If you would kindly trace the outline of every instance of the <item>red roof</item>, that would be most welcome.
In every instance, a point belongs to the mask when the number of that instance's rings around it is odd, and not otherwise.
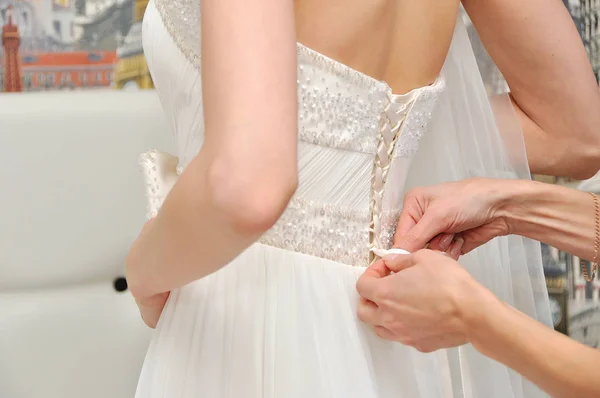
[[[22,55],[22,66],[63,66],[86,65],[109,65],[114,64],[116,57],[116,51],[102,51],[100,52],[63,52],[47,53],[25,54]]]

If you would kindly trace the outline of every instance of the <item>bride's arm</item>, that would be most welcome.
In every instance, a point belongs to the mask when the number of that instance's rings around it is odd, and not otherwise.
[[[205,141],[202,150],[185,170],[166,199],[157,216],[134,243],[127,260],[127,276],[132,293],[139,300],[179,287],[213,272],[236,257],[275,223],[285,208],[297,185],[297,113],[295,32],[292,0],[202,0],[202,69],[205,128]]]
[[[592,177],[600,167],[600,92],[578,32],[564,4],[559,0],[462,0],[463,4],[475,26],[487,50],[505,77],[511,90],[511,99],[524,132],[528,157],[532,172],[540,174],[575,177],[581,179]]]

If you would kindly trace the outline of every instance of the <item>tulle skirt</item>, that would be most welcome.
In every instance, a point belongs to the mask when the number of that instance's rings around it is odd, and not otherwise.
[[[524,394],[519,378],[500,365],[482,356],[474,362],[465,359],[478,354],[470,347],[424,354],[398,343],[381,340],[370,327],[358,321],[356,313],[358,299],[355,284],[364,269],[256,243],[230,264],[217,273],[172,292],[158,325],[144,364],[136,398],[189,398],[194,397],[227,398],[392,398],[477,397],[493,398],[530,397]],[[471,377],[473,369],[483,378]]]

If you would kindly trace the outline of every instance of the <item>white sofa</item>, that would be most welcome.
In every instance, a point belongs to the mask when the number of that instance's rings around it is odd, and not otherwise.
[[[173,149],[168,125],[155,92],[94,91],[90,92],[0,94],[0,398],[129,398],[133,396],[140,368],[151,333],[141,321],[129,292],[117,292],[113,285],[115,280],[124,275],[124,261],[129,246],[145,221],[145,206],[142,180],[137,161],[138,154],[149,148]]]

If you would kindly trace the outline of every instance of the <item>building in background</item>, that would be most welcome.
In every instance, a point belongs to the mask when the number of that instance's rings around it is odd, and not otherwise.
[[[52,53],[40,53],[22,57],[23,87],[25,91],[66,90],[89,88],[108,88],[112,86],[116,52],[74,52]]]
[[[20,30],[13,22],[12,7],[8,6],[6,14],[6,22],[2,29],[3,53],[2,67],[0,71],[0,91],[9,92],[75,89],[80,88],[106,88],[112,85],[116,54],[116,51],[94,52],[45,52],[33,51],[23,53],[22,48],[22,39]],[[21,7],[21,11],[30,9],[26,7]],[[26,26],[32,28],[36,26],[31,24]],[[22,21],[27,20],[21,15]]]
[[[600,10],[600,0],[571,0],[573,10],[572,15],[576,18],[580,20],[580,30],[585,47],[591,62],[597,80],[600,81],[600,32],[599,28]]]
[[[575,24],[580,35],[583,40],[583,28],[584,26],[582,17],[581,4],[581,0],[563,0]]]
[[[548,290],[551,313],[554,328],[558,331],[564,334],[568,334],[569,324],[569,309],[568,302],[569,298],[568,281],[568,275],[565,262],[560,259],[560,252],[556,249],[544,244],[541,245],[542,253],[542,261],[546,284]]]
[[[7,10],[7,17],[6,22],[2,27],[2,46],[4,50],[4,63],[5,76],[4,80],[0,86],[3,87],[3,91],[8,92],[18,92],[22,91],[21,80],[21,69],[19,52],[20,44],[20,34],[17,26],[13,24],[12,13],[12,9],[10,6]]]
[[[555,322],[562,317],[566,324],[555,326],[560,331],[565,326],[569,336],[591,347],[600,348],[600,282],[597,277],[593,282],[587,282],[584,278],[581,271],[582,261],[586,266],[590,266],[588,262],[568,253],[561,252],[553,248],[543,247],[542,255],[548,288],[550,295],[550,301],[553,318]],[[572,182],[557,181],[561,184],[585,191],[600,194],[600,173],[588,181],[580,182]],[[593,217],[593,209],[590,197],[590,217]]]
[[[154,88],[143,53],[141,35],[143,15],[149,0],[0,0],[0,26],[6,25],[10,14],[13,27],[20,35],[17,47],[20,67],[20,84],[23,91],[33,91],[90,88]],[[4,83],[8,76],[14,76],[15,67],[5,68],[4,64],[12,64],[11,58],[5,56],[4,45],[0,50],[0,91],[4,91]]]
[[[134,0],[72,0],[75,14],[74,22],[77,41],[75,42],[74,50],[96,50],[115,51],[121,38],[125,36],[130,29],[133,19]]]
[[[143,51],[142,42],[142,22],[145,10],[149,0],[135,0],[133,6],[133,12],[134,18],[133,23],[129,31],[125,37],[119,44],[117,51],[118,60],[116,65],[115,74],[115,87],[118,89],[146,89],[153,88],[153,84]]]
[[[13,21],[19,28],[21,36],[21,52],[41,51],[45,52],[66,51],[70,50],[77,39],[75,35],[75,27],[74,23],[75,13],[71,3],[66,0],[0,0],[0,23],[6,24],[7,8],[12,7]]]
[[[600,281],[599,279],[600,275],[591,283],[586,281],[583,276],[581,270],[582,262],[585,267],[590,267],[590,262],[569,254],[566,254],[566,260],[571,272],[570,282],[571,288],[571,298],[576,301],[580,302],[587,301],[592,301],[600,304]],[[600,196],[600,173],[594,177],[578,184],[577,188],[582,191],[595,193]],[[590,218],[593,218],[593,209],[590,197]]]

